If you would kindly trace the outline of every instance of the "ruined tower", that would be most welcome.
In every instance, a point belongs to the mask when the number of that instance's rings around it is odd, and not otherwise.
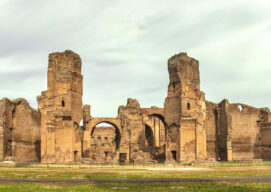
[[[204,159],[206,156],[206,134],[203,125],[205,117],[205,102],[204,93],[200,91],[200,85],[199,66],[198,61],[192,58],[188,57],[186,53],[181,53],[172,57],[168,61],[168,67],[170,82],[168,88],[168,95],[165,101],[164,108],[165,120],[168,126],[167,134],[166,155],[166,160],[175,160],[178,162],[190,162],[195,160]]]
[[[56,162],[66,163],[75,161],[81,157],[81,151],[80,122],[82,118],[82,104],[83,78],[81,74],[81,61],[80,56],[73,52],[68,50],[69,51],[53,53],[49,55],[48,72],[48,82],[47,91],[42,92],[41,96],[37,96],[38,103],[38,107],[41,113],[41,162],[45,163]]]

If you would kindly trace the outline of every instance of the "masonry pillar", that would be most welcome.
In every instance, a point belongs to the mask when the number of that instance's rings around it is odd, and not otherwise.
[[[81,74],[81,60],[79,55],[71,51],[68,50],[64,52],[53,53],[49,55],[48,72],[48,84],[47,91],[42,92],[41,96],[37,97],[39,109],[41,113],[41,162],[46,163],[53,163],[57,162],[66,163],[75,161],[81,153],[80,124],[82,117],[82,104],[83,82],[83,78]]]

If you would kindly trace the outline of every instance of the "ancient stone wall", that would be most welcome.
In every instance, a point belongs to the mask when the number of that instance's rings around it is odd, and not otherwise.
[[[124,145],[120,147],[120,155],[122,152],[122,154],[126,153],[127,157],[127,161],[138,162],[142,162],[142,161],[150,159],[150,154],[145,152],[144,153],[145,145],[145,127],[142,121],[142,115],[139,103],[134,99],[129,98],[126,106],[120,106],[118,110],[118,116],[121,120],[122,132],[122,137],[121,144]]]
[[[83,142],[77,139],[81,138],[80,133],[80,122],[82,119],[82,100],[83,84],[81,72],[81,60],[78,54],[71,51],[66,51],[61,53],[53,53],[49,55],[48,74],[48,86],[47,91],[42,92],[42,95],[37,98],[41,115],[41,158],[42,162],[50,163],[51,162],[60,162],[64,163],[77,161],[81,156],[81,143]]]
[[[260,110],[243,104],[229,104],[229,116],[230,122],[229,131],[231,136],[232,160],[253,159],[261,159],[261,145],[260,128],[259,124],[260,120],[260,114],[261,116]]]
[[[217,108],[218,110],[218,104],[213,103],[208,101],[206,101],[206,118],[204,122],[204,127],[206,131],[206,144],[207,156],[210,160],[211,159],[217,160],[217,123],[218,113]]]
[[[119,118],[96,118],[90,116],[90,106],[85,104],[83,108],[84,114],[84,122],[83,141],[82,145],[83,151],[82,155],[84,159],[88,158],[90,162],[101,162],[105,163],[112,162],[119,162],[119,149],[121,145],[122,130],[121,126],[121,122]],[[107,123],[113,127],[104,127],[100,128],[100,123]],[[109,150],[108,148],[109,146],[114,147],[114,150]],[[104,142],[108,144],[105,149]],[[114,141],[110,143],[112,136]],[[101,135],[103,130],[105,135]],[[113,132],[111,129],[113,128]],[[110,134],[111,136],[107,135]]]
[[[116,163],[118,157],[116,156],[117,146],[116,132],[114,127],[96,127],[92,135],[90,152],[91,156],[90,157],[92,162],[101,163]]]
[[[179,162],[190,162],[192,161],[206,158],[206,134],[203,125],[205,118],[205,102],[204,93],[200,91],[200,87],[199,66],[198,61],[192,58],[188,57],[186,53],[181,53],[172,57],[168,61],[168,67],[170,82],[168,88],[168,95],[166,99],[164,107],[165,121],[168,126],[166,153],[167,161],[175,160]]]
[[[7,99],[0,100],[0,161],[7,160],[12,160],[17,162],[34,161],[40,160],[45,163],[66,163],[79,161],[82,157],[90,161],[99,163],[116,162],[174,161],[186,163],[210,159],[215,160],[251,160],[256,159],[271,160],[271,111],[267,108],[256,108],[243,104],[230,104],[226,99],[217,104],[205,100],[205,95],[200,89],[200,83],[199,64],[197,60],[190,57],[185,53],[177,54],[168,60],[169,83],[168,88],[168,94],[164,104],[164,108],[153,107],[149,108],[141,108],[137,100],[129,98],[125,106],[120,106],[118,110],[118,116],[113,118],[106,117],[102,118],[95,118],[91,116],[90,104],[82,107],[83,79],[81,72],[81,57],[72,51],[50,53],[48,67],[48,85],[47,90],[42,92],[37,98],[39,111],[32,109],[24,98],[11,101]],[[108,123],[113,127],[99,127],[99,123]],[[83,118],[83,126],[81,122]]]
[[[218,120],[217,125],[218,123],[217,132],[217,146],[218,152],[217,157],[218,155],[218,160],[222,160],[224,161],[231,160],[232,158],[232,151],[230,141],[231,136],[228,129],[230,122],[229,123],[228,112],[228,107],[229,103],[227,100],[223,100],[223,101],[219,103],[218,114]]]
[[[226,100],[224,100],[218,104],[215,104],[210,102],[206,102],[207,110],[205,123],[204,125],[206,129],[207,139],[207,148],[208,158],[214,158],[217,160],[227,160],[225,161],[240,160],[264,159],[268,157],[264,157],[266,153],[263,153],[263,149],[265,148],[269,150],[270,139],[265,136],[269,134],[268,112],[264,109],[255,108],[244,104],[231,104]]]
[[[2,137],[0,138],[1,146],[1,150],[0,152],[1,156],[1,160],[11,160],[17,162],[21,162],[40,161],[40,113],[36,110],[30,107],[26,100],[22,99],[10,100],[5,98],[0,101],[0,130]]]
[[[261,147],[262,159],[265,160],[271,160],[271,138],[270,140],[271,136],[271,123],[270,121],[268,122],[262,123],[261,126]]]
[[[12,136],[11,131],[13,127],[12,114],[12,108],[10,100],[9,100],[5,98],[1,100],[0,101],[0,161],[5,161],[3,160],[7,157],[12,157]]]
[[[84,133],[83,150],[83,158],[90,158],[90,161],[94,162],[140,162],[149,161],[153,159],[150,153],[146,151],[145,144],[145,126],[143,122],[143,117],[141,109],[139,103],[134,99],[129,98],[126,106],[120,106],[118,110],[118,116],[115,118],[96,118],[91,116],[89,104],[83,107],[84,114],[83,116],[85,129]],[[106,139],[112,138],[112,132],[110,137],[105,133],[108,136],[102,136],[99,130],[99,128],[95,126],[101,123],[106,123],[111,124],[114,129],[114,133],[115,150],[104,149],[102,145],[105,144],[102,138],[108,137]],[[160,133],[160,122],[156,119],[158,134]],[[163,144],[164,140],[157,137],[157,142]],[[165,130],[162,130],[160,136],[165,137]],[[97,134],[101,136],[95,136],[96,129],[98,130]],[[108,146],[114,147],[111,143]],[[153,139],[152,143],[154,143],[154,137]],[[151,130],[151,131],[153,135],[153,130]],[[155,128],[155,126],[150,129]]]

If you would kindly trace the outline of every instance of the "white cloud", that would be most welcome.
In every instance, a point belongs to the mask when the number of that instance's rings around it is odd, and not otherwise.
[[[83,62],[84,88],[84,103],[92,104],[92,114],[99,116],[116,116],[118,105],[125,105],[128,97],[137,98],[143,107],[154,105],[162,106],[167,93],[168,76],[167,67],[167,59],[178,52],[184,52],[200,61],[201,79],[201,88],[206,94],[206,99],[218,102],[224,98],[228,98],[230,102],[241,102],[258,107],[271,106],[266,98],[271,95],[271,91],[268,87],[271,82],[270,76],[271,24],[271,2],[266,0],[252,1],[223,1],[209,0],[205,1],[185,0],[144,0],[134,1],[118,0],[114,1],[98,0],[79,1],[55,0],[42,1],[36,0],[23,1],[17,0],[11,1],[0,1],[0,44],[0,78],[1,82],[0,89],[0,97],[24,97],[29,100],[32,105],[36,107],[35,97],[42,91],[46,89],[46,76],[48,53],[70,49],[78,53],[81,57]]]

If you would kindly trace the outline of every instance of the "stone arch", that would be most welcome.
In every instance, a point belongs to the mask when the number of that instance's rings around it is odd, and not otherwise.
[[[116,118],[112,119],[102,118],[94,118],[92,119],[91,120],[90,133],[90,137],[92,136],[97,125],[101,124],[102,123],[106,123],[114,127],[115,128],[116,138],[116,149],[119,149],[122,133],[121,127],[120,124],[120,120]]]
[[[165,122],[163,113],[155,112],[150,112],[149,110],[149,113],[145,113],[145,119],[143,116],[145,127],[145,138],[147,142],[146,148],[147,150],[151,155],[153,159],[158,161],[159,162],[164,162],[166,158],[166,152],[167,130],[167,126]],[[157,128],[157,123],[159,123],[158,127]]]
[[[142,114],[146,115],[146,117],[154,116],[157,117],[164,123],[165,127],[167,127],[167,125],[165,121],[164,114],[164,110],[163,108],[159,108],[153,107],[151,108],[141,108],[141,110]]]
[[[153,116],[159,118],[163,123],[166,129],[167,123],[166,125],[165,119],[163,114],[156,113],[152,113],[152,114],[147,115],[150,116],[148,117]]]
[[[156,117],[161,120],[164,126],[165,130],[165,138],[166,140],[168,130],[167,129],[168,126],[167,125],[164,118],[164,115],[160,113],[152,113],[147,116],[149,117]]]

